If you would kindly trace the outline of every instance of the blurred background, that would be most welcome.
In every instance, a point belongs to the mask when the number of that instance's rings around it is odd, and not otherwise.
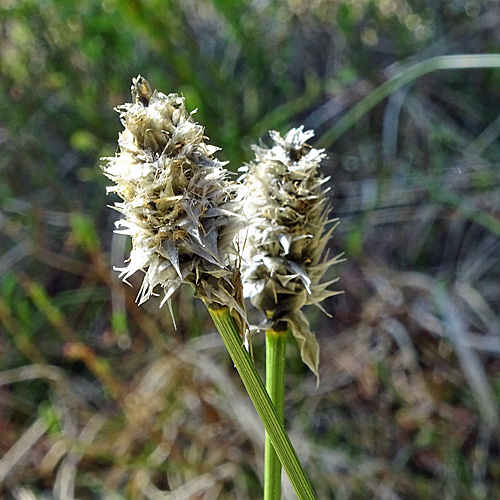
[[[210,318],[186,286],[173,300],[177,329],[155,298],[139,308],[134,302],[142,276],[132,279],[132,289],[120,282],[112,268],[125,260],[131,242],[112,234],[117,214],[110,208],[100,158],[115,155],[121,123],[113,107],[130,100],[131,78],[140,73],[159,91],[182,93],[212,143],[223,148],[218,155],[233,171],[254,157],[249,145],[262,140],[269,145],[267,132],[302,125],[317,132],[311,145],[326,148],[325,175],[330,176],[332,216],[341,218],[331,242],[331,254],[345,252],[346,260],[331,271],[344,293],[325,302],[331,318],[314,309],[306,311],[321,345],[320,386],[302,364],[294,340],[289,341],[285,424],[319,499],[500,499],[500,441],[498,410],[500,394],[500,168],[500,68],[434,70],[372,101],[362,101],[383,83],[434,57],[461,54],[497,53],[500,46],[500,4],[494,0],[244,0],[143,0],[0,0],[0,497],[7,499],[261,499],[264,432]],[[263,338],[254,338],[256,368],[263,373]],[[296,498],[285,479],[283,498]]]

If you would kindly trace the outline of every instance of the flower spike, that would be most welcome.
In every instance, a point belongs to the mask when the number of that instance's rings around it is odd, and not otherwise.
[[[328,268],[340,260],[340,256],[330,259],[324,251],[334,226],[325,232],[326,225],[330,222],[328,216],[329,209],[326,196],[328,189],[323,186],[329,179],[322,176],[319,170],[320,161],[326,156],[324,151],[312,148],[306,143],[314,134],[312,130],[306,131],[302,127],[291,129],[283,138],[275,131],[269,132],[274,144],[270,149],[263,146],[254,146],[256,159],[244,168],[241,179],[246,188],[245,215],[250,219],[249,228],[242,238],[246,240],[243,252],[242,271],[244,294],[267,318],[266,327],[283,332],[283,323],[288,325],[299,346],[303,362],[318,376],[319,356],[319,346],[306,318],[300,309],[305,305],[313,304],[320,307],[319,303],[326,298],[342,292],[326,290],[329,283],[320,282]]]
[[[194,285],[196,295],[212,308],[229,306],[235,317],[246,321],[238,272],[235,266],[238,256],[233,241],[242,221],[237,203],[238,185],[229,181],[224,164],[212,156],[219,148],[206,144],[203,127],[195,122],[191,114],[186,111],[184,98],[176,94],[166,95],[153,89],[140,74],[132,83],[132,102],[117,107],[124,129],[119,136],[119,152],[111,158],[103,169],[105,175],[116,184],[107,189],[115,193],[123,200],[115,203],[114,208],[124,216],[116,224],[116,232],[132,236],[133,246],[127,266],[117,269],[124,281],[140,269],[145,274],[137,299],[140,304],[150,298],[158,286],[164,290],[163,303],[170,300],[171,296],[183,282]]]

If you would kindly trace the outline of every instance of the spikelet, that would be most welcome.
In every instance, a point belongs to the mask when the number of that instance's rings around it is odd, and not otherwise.
[[[183,282],[194,285],[196,295],[212,308],[229,306],[237,317],[245,318],[239,274],[234,265],[238,255],[233,242],[235,233],[241,228],[242,217],[238,215],[239,205],[236,200],[239,185],[229,181],[224,164],[212,156],[219,148],[205,144],[204,128],[195,122],[191,114],[186,111],[184,99],[176,94],[167,95],[152,89],[147,81],[139,75],[132,83],[132,102],[117,107],[124,129],[119,136],[119,153],[108,159],[103,173],[115,183],[107,191],[116,193],[122,200],[113,205],[124,217],[116,223],[116,232],[132,236],[133,245],[127,265],[118,269],[124,282],[138,270],[145,273],[137,299],[140,305],[153,295],[156,288],[161,287],[165,293],[161,304],[168,300]]]
[[[306,318],[301,309],[304,305],[314,304],[322,309],[320,302],[326,298],[342,292],[328,290],[329,285],[338,280],[320,282],[328,268],[339,261],[339,256],[330,259],[324,251],[336,223],[327,230],[328,218],[327,189],[323,186],[329,179],[322,176],[319,170],[320,161],[325,157],[323,150],[313,149],[305,143],[314,135],[313,131],[304,131],[302,127],[290,130],[284,137],[271,130],[270,135],[274,143],[270,149],[263,146],[254,146],[256,159],[243,169],[241,180],[246,188],[244,211],[249,220],[249,228],[239,237],[244,243],[242,267],[242,275],[244,295],[250,298],[254,306],[265,314],[267,321],[264,326],[281,332],[289,327],[299,346],[303,362],[318,376],[319,356],[319,346]]]

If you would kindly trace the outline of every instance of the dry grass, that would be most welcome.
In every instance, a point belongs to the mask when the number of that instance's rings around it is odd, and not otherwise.
[[[114,213],[105,207],[104,181],[96,159],[114,152],[119,125],[111,107],[124,101],[131,76],[142,73],[156,86],[185,94],[213,142],[225,146],[220,159],[230,159],[233,169],[253,155],[244,148],[273,128],[281,131],[302,123],[322,135],[350,108],[402,66],[435,55],[497,51],[500,10],[496,2],[443,2],[440,9],[429,9],[425,2],[280,1],[276,2],[169,2],[167,7],[145,2],[124,2],[120,11],[110,2],[79,2],[77,6],[53,0],[44,3],[0,1],[0,181],[0,495],[7,500],[136,499],[252,499],[262,497],[263,430],[208,316],[185,289],[174,300],[178,329],[153,300],[139,308],[134,302],[136,290],[122,285],[110,269],[122,263],[126,243],[111,235]],[[286,419],[291,439],[321,500],[411,499],[482,500],[500,497],[500,461],[498,409],[500,394],[500,209],[498,159],[500,69],[433,73],[398,91],[373,110],[369,110],[328,151],[327,175],[331,175],[333,215],[342,219],[330,251],[346,251],[347,261],[337,268],[345,294],[327,301],[333,320],[311,310],[310,317],[321,347],[320,388],[301,363],[293,340],[288,347]],[[263,367],[262,339],[255,338],[256,365]],[[285,480],[284,499],[295,498]]]

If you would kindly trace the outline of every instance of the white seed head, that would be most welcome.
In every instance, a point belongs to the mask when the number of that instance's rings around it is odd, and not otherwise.
[[[322,176],[319,169],[321,160],[326,156],[323,150],[313,149],[305,143],[314,135],[313,131],[305,131],[301,127],[290,130],[283,138],[273,130],[270,135],[274,143],[272,147],[254,146],[256,159],[243,169],[242,181],[246,189],[244,212],[249,220],[249,227],[241,237],[244,242],[242,266],[242,277],[245,296],[250,298],[253,304],[266,315],[268,326],[283,331],[283,322],[288,325],[299,345],[303,362],[318,376],[319,346],[306,318],[300,309],[305,305],[313,304],[321,308],[320,303],[326,298],[341,292],[328,290],[328,286],[338,280],[322,283],[322,278],[329,267],[339,261],[339,257],[331,258],[324,251],[335,225],[327,230],[328,218],[329,209],[324,185],[329,179]]]
[[[234,266],[237,255],[233,241],[235,233],[240,229],[241,218],[236,200],[238,184],[229,181],[224,164],[212,156],[219,148],[205,144],[204,130],[186,110],[183,97],[173,94],[166,95],[153,89],[143,77],[137,76],[131,87],[133,101],[117,107],[124,129],[119,136],[119,152],[111,158],[103,169],[105,175],[115,183],[107,191],[116,193],[123,201],[115,203],[114,207],[124,216],[116,224],[118,233],[131,235],[133,246],[127,265],[119,270],[124,281],[141,269],[145,274],[138,297],[139,304],[145,302],[159,285],[164,291],[163,305],[184,281],[195,286],[196,294],[210,306],[225,305],[238,311],[245,318],[241,300],[237,299],[239,275]]]

